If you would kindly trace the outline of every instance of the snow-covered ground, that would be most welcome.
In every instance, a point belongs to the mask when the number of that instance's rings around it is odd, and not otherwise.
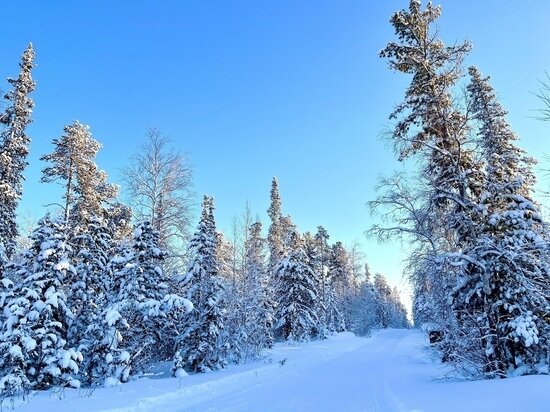
[[[530,376],[497,381],[455,382],[440,380],[447,371],[431,359],[423,334],[414,330],[382,330],[369,339],[355,337],[349,333],[342,333],[327,340],[298,346],[278,345],[264,361],[230,367],[223,371],[190,376],[180,379],[159,376],[143,379],[116,387],[97,389],[93,392],[67,389],[56,393],[50,392],[37,394],[28,402],[15,404],[16,411],[57,411],[80,412],[105,410],[116,411],[372,411],[427,411],[442,412],[463,411],[534,412],[550,410],[550,376]]]

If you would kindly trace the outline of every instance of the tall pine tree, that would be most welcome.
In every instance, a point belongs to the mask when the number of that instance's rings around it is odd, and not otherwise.
[[[50,154],[44,156],[40,159],[51,164],[42,170],[42,182],[60,181],[64,188],[64,202],[63,209],[66,222],[71,223],[71,228],[80,224],[84,226],[87,218],[104,215],[105,202],[113,199],[117,194],[116,187],[106,182],[106,173],[98,169],[94,159],[102,145],[92,137],[89,126],[82,124],[78,120],[64,127],[64,133],[59,139],[53,139],[54,151]]]
[[[472,236],[471,204],[479,195],[482,178],[480,167],[469,145],[467,116],[454,104],[453,90],[462,74],[463,60],[470,50],[468,42],[447,46],[438,37],[438,31],[435,24],[442,10],[428,2],[423,10],[420,0],[410,0],[409,10],[401,10],[392,16],[391,21],[399,42],[391,42],[381,51],[380,56],[387,59],[391,69],[413,76],[405,95],[405,101],[398,105],[389,118],[396,121],[391,137],[399,154],[399,159],[404,160],[414,155],[422,164],[418,192],[413,194],[402,192],[386,195],[386,202],[410,215],[404,221],[410,225],[401,230],[417,240],[417,248],[411,258],[413,264],[414,282],[425,284],[425,288],[417,288],[417,292],[427,292],[428,296],[414,296],[430,302],[432,309],[431,320],[444,329],[451,329],[455,326],[447,323],[452,318],[446,291],[452,288],[456,280],[456,271],[445,257],[462,249]],[[414,205],[418,198],[422,199],[422,205]],[[393,185],[389,191],[397,189]]]

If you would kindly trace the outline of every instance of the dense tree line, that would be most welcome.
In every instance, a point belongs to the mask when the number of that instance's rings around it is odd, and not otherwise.
[[[411,0],[408,9],[397,12],[390,18],[398,39],[388,44],[380,53],[392,70],[410,75],[412,79],[403,102],[397,105],[390,118],[396,122],[390,136],[400,160],[413,158],[420,166],[414,183],[401,174],[382,180],[382,195],[371,205],[394,220],[391,226],[374,226],[371,233],[385,239],[401,236],[411,241],[415,248],[411,254],[408,267],[414,287],[414,322],[431,331],[444,358],[469,375],[499,378],[517,374],[547,373],[550,350],[550,279],[548,227],[542,218],[540,207],[533,199],[534,160],[516,145],[518,137],[507,123],[506,112],[498,101],[489,80],[475,67],[464,70],[463,61],[472,48],[467,42],[446,46],[439,37],[435,24],[442,10],[429,3],[423,8],[419,0]]]
[[[358,274],[356,257],[339,242],[330,245],[328,232],[320,225],[316,234],[300,233],[290,217],[283,214],[277,179],[272,180],[269,231],[264,238],[261,222],[252,219],[249,208],[235,225],[232,242],[216,229],[213,198],[205,195],[200,219],[194,235],[190,236],[192,176],[186,157],[170,149],[168,141],[156,129],[148,130],[146,142],[124,173],[128,204],[121,203],[118,187],[108,182],[108,175],[95,164],[100,145],[87,125],[76,121],[64,126],[62,136],[53,140],[53,151],[43,156],[42,184],[57,182],[63,188],[58,212],[49,212],[37,223],[29,238],[22,241],[17,229],[16,209],[21,197],[30,138],[26,135],[34,104],[30,96],[36,86],[31,76],[35,54],[31,44],[22,55],[19,78],[9,80],[13,88],[5,97],[6,111],[1,115],[0,172],[0,397],[5,398],[57,386],[70,387],[119,384],[139,376],[160,361],[173,360],[173,375],[180,378],[191,372],[206,372],[222,368],[229,364],[261,358],[276,340],[301,341],[322,338],[348,329],[365,336],[372,328],[409,326],[398,292],[390,288],[382,275]]]

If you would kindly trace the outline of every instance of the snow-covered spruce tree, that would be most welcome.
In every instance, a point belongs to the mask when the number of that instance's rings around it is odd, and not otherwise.
[[[339,304],[342,308],[349,291],[349,277],[350,267],[348,254],[345,248],[341,242],[336,242],[331,247],[329,259],[329,273],[328,275],[333,282]]]
[[[375,313],[373,314],[377,328],[386,328],[390,326],[390,311],[391,293],[391,289],[387,282],[386,278],[381,273],[377,273],[374,278],[373,287],[374,285],[375,299]]]
[[[34,104],[29,95],[35,90],[35,82],[32,78],[31,73],[34,66],[35,53],[32,44],[28,45],[21,57],[19,76],[15,79],[7,79],[13,89],[4,96],[7,101],[7,110],[0,115],[0,124],[2,128],[0,132],[0,255],[4,253],[8,259],[12,257],[16,247],[17,231],[16,212],[22,193],[22,187],[24,179],[23,172],[27,165],[27,157],[29,150],[30,139],[26,133],[27,126],[32,122],[31,117]],[[0,265],[6,258],[0,257]],[[2,266],[0,266],[0,277],[2,276]]]
[[[454,105],[453,88],[462,75],[462,63],[471,46],[467,43],[460,43],[447,47],[438,37],[438,31],[433,25],[440,15],[441,9],[429,3],[422,9],[420,0],[411,0],[408,10],[399,11],[392,16],[391,21],[399,42],[391,42],[381,51],[380,56],[387,59],[391,69],[412,75],[412,81],[406,92],[404,102],[398,105],[390,117],[396,121],[391,137],[401,160],[414,156],[421,161],[421,174],[415,192],[410,196],[398,186],[392,185],[386,188],[390,192],[397,188],[398,194],[385,194],[385,200],[378,204],[397,206],[401,212],[415,214],[399,221],[411,226],[388,228],[391,233],[399,232],[415,240],[417,247],[411,259],[414,282],[424,283],[427,287],[416,289],[430,294],[423,300],[431,300],[434,311],[432,321],[439,324],[437,328],[449,331],[454,328],[447,299],[449,291],[456,281],[457,272],[444,256],[461,251],[465,244],[476,236],[471,233],[476,229],[471,215],[483,181],[480,166],[468,144],[468,130],[467,117]],[[431,271],[418,270],[414,267],[419,265]],[[430,259],[429,264],[424,264],[423,259]],[[415,199],[422,199],[418,206]]]
[[[247,341],[245,315],[243,306],[244,302],[244,294],[243,273],[238,267],[237,260],[236,245],[227,239],[222,232],[216,232],[216,259],[218,266],[218,275],[224,290],[224,299],[225,303],[223,313],[223,323],[224,327],[222,335],[220,339],[224,341],[227,346],[227,360],[230,362],[239,363],[244,361],[247,356]]]
[[[352,296],[351,301],[347,308],[348,313],[347,318],[347,326],[351,331],[360,336],[365,336],[369,334],[371,330],[377,326],[375,317],[376,311],[376,303],[374,287],[370,278],[370,272],[367,265],[365,265],[365,279],[359,286],[356,295]]]
[[[408,321],[406,315],[406,311],[400,300],[399,291],[395,288],[392,289],[389,285],[385,277],[381,274],[375,274],[373,285],[374,294],[373,317],[375,326],[381,328],[386,328],[390,327],[395,328],[408,328]]]
[[[4,269],[8,263],[6,255],[1,249],[0,252],[0,315],[0,329],[3,325],[5,320],[4,309],[7,302],[13,297],[14,283],[9,277],[6,270]],[[0,249],[4,248],[0,244]]]
[[[286,256],[292,249],[292,241],[293,235],[297,230],[297,226],[293,221],[290,215],[286,215],[281,217],[281,225],[283,244],[283,256]]]
[[[274,344],[273,333],[274,318],[272,296],[267,270],[265,248],[265,239],[261,237],[262,224],[258,222],[251,225],[249,239],[246,246],[246,260],[244,278],[245,283],[243,305],[244,323],[246,327],[246,359],[255,359],[259,357],[265,349],[272,348]]]
[[[463,261],[461,277],[453,293],[454,309],[467,340],[460,357],[472,361],[480,372],[488,377],[505,377],[514,371],[518,373],[536,373],[544,363],[548,369],[550,323],[547,318],[550,311],[550,263],[548,259],[548,239],[538,205],[531,199],[532,189],[535,179],[531,169],[534,161],[513,143],[517,138],[505,119],[506,113],[497,100],[488,78],[484,78],[476,68],[472,66],[469,70],[471,78],[468,88],[472,113],[479,126],[478,136],[487,162],[485,188],[480,200],[484,219],[480,226],[478,238],[463,252],[469,258]]]
[[[183,329],[178,340],[177,351],[174,361],[173,372],[176,377],[184,374],[184,370],[195,372],[205,372],[223,368],[226,364],[225,354],[226,348],[221,339],[224,327],[223,322],[224,290],[219,274],[219,264],[216,258],[217,254],[216,229],[213,211],[213,198],[205,196],[202,205],[202,213],[198,228],[190,243],[189,250],[191,258],[188,271],[182,281],[186,296],[194,304],[194,309],[186,316]]]
[[[118,256],[114,258],[112,266],[113,274],[113,288],[110,292],[114,294],[108,311],[113,315],[114,311],[118,311],[121,317],[127,321],[128,327],[120,331],[122,335],[122,346],[130,355],[130,372],[135,375],[143,372],[152,362],[165,360],[174,354],[173,349],[176,337],[167,333],[171,329],[171,324],[178,321],[181,316],[193,306],[185,298],[169,293],[169,283],[168,276],[162,271],[162,263],[166,253],[159,248],[159,235],[149,222],[142,222],[136,226],[132,240],[126,248],[122,248]],[[124,381],[126,376],[116,377]]]
[[[281,221],[282,217],[281,206],[281,200],[279,192],[278,180],[274,177],[272,181],[270,196],[270,205],[268,212],[271,222],[268,231],[268,237],[267,237],[269,252],[269,256],[268,271],[272,279],[277,267],[284,254],[283,231]]]
[[[119,242],[123,242],[129,239],[131,239],[133,230],[132,219],[132,209],[128,206],[118,201],[110,201],[108,207],[102,211],[105,216],[106,223],[114,241]]]
[[[445,313],[448,317],[452,316],[452,312],[450,307],[443,312],[440,303],[445,301],[445,296],[448,296],[449,287],[440,287],[449,285],[437,285],[437,273],[440,268],[440,264],[432,259],[430,254],[414,264],[413,272],[411,276],[413,280],[413,298],[412,313],[415,324],[428,332],[438,330],[439,326],[444,322],[437,317]]]
[[[325,274],[323,273],[324,267],[320,257],[319,245],[310,232],[304,233],[302,238],[304,251],[306,256],[306,262],[318,281],[315,287],[318,298],[315,302],[315,310],[317,318],[316,326],[314,334],[321,339],[325,339],[328,337],[329,333],[326,316],[326,309],[324,297],[324,282]]]
[[[304,250],[307,258],[307,263],[315,275],[315,279],[317,279],[316,292],[318,296],[316,303],[317,324],[316,331],[316,335],[322,339],[326,338],[330,334],[336,331],[342,331],[344,328],[343,317],[340,313],[339,304],[336,297],[335,285],[332,281],[330,270],[330,262],[331,250],[328,244],[328,233],[320,226],[315,236],[313,236],[308,232],[303,235]]]
[[[69,326],[68,339],[70,345],[76,347],[83,356],[83,361],[80,367],[80,380],[85,384],[90,385],[98,382],[107,375],[106,358],[111,357],[109,326],[104,318],[110,290],[111,274],[109,268],[109,263],[114,251],[114,244],[111,232],[105,220],[99,217],[91,217],[86,219],[85,230],[75,235],[71,242],[78,252],[73,257],[76,270],[72,277],[72,282],[68,282],[67,303],[73,313],[74,317]]]
[[[333,277],[330,269],[331,257],[331,249],[328,243],[329,236],[326,230],[320,225],[314,239],[318,248],[319,269],[320,293],[320,299],[323,303],[325,327],[329,333],[340,332],[345,329],[345,324],[343,316],[339,307],[336,291],[336,283]]]
[[[318,280],[308,264],[303,241],[296,231],[292,236],[289,255],[281,260],[276,270],[277,284],[279,289],[277,295],[279,299],[277,303],[276,322],[275,326],[277,335],[288,341],[307,341],[315,334],[317,325],[317,317],[316,304],[318,297],[317,292]]]
[[[126,234],[129,221],[129,211],[127,207],[113,201],[117,194],[117,187],[108,183],[106,173],[98,168],[95,162],[96,155],[101,146],[92,136],[88,126],[77,121],[64,127],[64,134],[58,139],[54,139],[54,151],[40,159],[49,163],[42,171],[42,182],[60,181],[64,187],[64,217],[68,225],[68,240],[74,252],[70,259],[77,269],[67,281],[67,301],[70,308],[77,315],[69,330],[69,338],[70,344],[81,348],[85,356],[85,361],[81,370],[81,380],[88,385],[110,373],[109,369],[98,366],[107,356],[108,348],[113,347],[112,343],[106,341],[106,336],[114,336],[111,331],[112,327],[106,319],[110,274],[109,262],[114,252],[114,236],[119,240]]]
[[[68,275],[75,271],[68,259],[69,251],[66,235],[66,229],[63,223],[46,217],[39,222],[39,226],[32,235],[33,245],[23,256],[17,267],[17,272],[22,279],[13,296],[7,303],[5,310],[6,320],[3,325],[0,343],[0,393],[4,396],[10,396],[36,389],[44,389],[54,386],[66,386],[79,387],[79,381],[74,378],[78,372],[78,364],[82,359],[80,353],[67,345],[67,333],[68,325],[73,316],[67,306],[63,286]]]
[[[51,164],[42,170],[42,182],[60,181],[64,188],[64,203],[63,207],[65,220],[73,227],[84,220],[89,216],[102,216],[105,202],[114,199],[117,194],[117,188],[106,182],[106,173],[98,169],[94,159],[102,145],[92,137],[89,126],[76,121],[64,127],[64,134],[59,138],[53,140],[54,150],[51,154],[45,155],[40,159]]]

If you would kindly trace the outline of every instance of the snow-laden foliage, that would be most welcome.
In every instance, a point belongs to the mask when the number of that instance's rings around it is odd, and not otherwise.
[[[400,161],[414,156],[421,163],[420,175],[413,187],[401,176],[383,181],[382,188],[387,192],[371,205],[376,209],[386,208],[391,211],[386,217],[392,218],[398,225],[373,228],[373,233],[381,238],[398,235],[413,241],[414,248],[411,256],[409,269],[415,282],[424,286],[415,290],[415,296],[430,306],[433,312],[430,316],[440,329],[452,329],[452,317],[449,317],[448,288],[445,293],[445,285],[453,285],[456,278],[456,270],[444,257],[461,249],[461,243],[473,235],[471,221],[468,215],[472,210],[471,204],[479,194],[482,177],[479,163],[469,144],[467,117],[456,105],[453,96],[453,88],[462,76],[462,61],[470,49],[469,43],[459,43],[447,47],[438,37],[438,32],[432,25],[440,17],[441,9],[429,3],[423,9],[419,0],[410,0],[409,9],[396,12],[391,19],[398,41],[389,43],[379,55],[388,60],[390,69],[413,76],[404,98],[389,117],[396,122],[390,137],[399,153]]]
[[[270,217],[271,223],[268,230],[268,235],[267,239],[269,251],[269,258],[268,269],[270,277],[274,278],[277,265],[284,254],[283,233],[282,222],[281,201],[278,182],[277,178],[273,178],[271,187],[270,198],[270,206],[268,210],[268,216]]]
[[[97,217],[92,217],[86,220],[86,228],[74,236],[71,242],[74,249],[79,252],[73,254],[73,260],[76,266],[76,270],[67,284],[68,303],[74,315],[73,319],[69,326],[68,336],[70,344],[78,349],[83,354],[83,361],[80,370],[80,378],[83,383],[90,384],[101,380],[105,375],[105,360],[112,354],[108,351],[110,336],[110,332],[106,330],[104,318],[104,311],[107,304],[110,287],[111,274],[108,266],[113,252],[114,244],[111,233],[104,219]]]
[[[217,231],[215,235],[216,243],[216,260],[218,267],[218,275],[224,290],[224,307],[222,313],[223,318],[222,321],[224,328],[219,339],[224,341],[226,355],[228,362],[240,363],[245,361],[247,356],[247,352],[246,332],[247,326],[245,320],[246,314],[244,310],[244,298],[245,290],[243,269],[238,254],[238,246],[226,238],[222,232]]]
[[[6,304],[13,296],[13,292],[15,284],[8,274],[8,266],[7,268],[9,262],[6,255],[3,251],[3,247],[4,246],[0,245],[0,327],[4,324],[5,320],[5,316],[4,309]]]
[[[4,253],[9,259],[16,250],[17,228],[16,215],[17,207],[21,198],[24,178],[23,173],[27,165],[30,139],[26,132],[27,127],[32,121],[31,117],[34,106],[33,102],[29,95],[35,90],[35,82],[32,78],[31,73],[34,66],[35,53],[32,44],[29,44],[21,56],[19,77],[7,79],[13,89],[4,96],[7,104],[5,112],[0,114],[0,261],[1,266]],[[2,270],[0,265],[0,277]]]
[[[16,270],[22,281],[13,295],[7,302],[5,308],[5,321],[3,325],[0,346],[0,369],[2,377],[0,381],[0,392],[3,396],[19,394],[35,389],[43,389],[58,385],[78,387],[79,383],[74,377],[78,372],[78,365],[82,360],[81,354],[67,344],[67,329],[74,316],[67,304],[66,294],[63,289],[64,282],[74,274],[74,268],[68,259],[70,248],[67,243],[66,228],[61,222],[45,217],[32,235],[33,244],[17,265]]]
[[[430,3],[423,9],[419,0],[411,0],[409,9],[396,12],[391,20],[399,41],[389,43],[381,53],[392,69],[413,76],[404,100],[390,116],[396,123],[391,135],[402,160],[414,156],[421,168],[417,181],[413,184],[401,175],[382,181],[384,193],[372,205],[393,221],[393,225],[374,227],[371,232],[382,239],[397,236],[412,242],[415,247],[408,263],[414,287],[414,314],[416,322],[431,331],[444,360],[451,362],[464,372],[489,378],[548,371],[548,322],[550,287],[548,252],[548,229],[532,196],[534,161],[513,143],[517,138],[506,121],[506,113],[499,103],[487,78],[483,78],[476,68],[470,68],[470,81],[462,105],[456,104],[462,96],[455,88],[463,78],[463,58],[471,49],[466,42],[447,47],[438,37],[438,31],[434,24],[442,11]]]
[[[294,233],[290,244],[291,250],[288,256],[280,261],[276,270],[277,282],[277,307],[275,328],[278,336],[290,341],[306,341],[311,339],[316,333],[318,317],[317,316],[316,303],[318,299],[318,287],[319,281],[315,273],[308,264],[307,256],[304,249],[303,241],[298,233]]]
[[[182,285],[186,298],[193,302],[194,308],[185,318],[182,331],[178,339],[177,350],[173,367],[174,374],[183,369],[195,372],[204,372],[220,369],[226,366],[226,348],[221,339],[224,327],[223,323],[224,289],[219,271],[220,267],[217,257],[218,242],[216,236],[216,229],[213,211],[213,201],[211,197],[205,196],[202,205],[202,213],[198,228],[189,245],[191,259],[189,263],[188,271],[182,280]]]
[[[119,331],[122,341],[119,346],[123,347],[131,356],[129,365],[133,374],[143,372],[147,366],[156,361],[166,360],[165,356],[170,356],[176,338],[168,333],[171,323],[179,321],[180,317],[192,308],[192,304],[186,299],[170,292],[170,281],[161,266],[166,253],[159,247],[159,234],[148,221],[136,225],[132,241],[127,245],[123,245],[111,262],[111,269],[113,273],[113,282],[107,317],[110,324],[118,316],[126,327]],[[127,375],[115,376],[123,381],[127,380]]]
[[[66,222],[71,222],[71,227],[93,216],[102,216],[105,202],[112,200],[117,194],[117,188],[106,181],[107,177],[104,171],[99,170],[95,162],[95,158],[102,145],[92,137],[89,126],[82,124],[78,120],[64,127],[64,134],[59,138],[53,140],[54,151],[50,154],[44,156],[40,159],[51,164],[42,170],[42,182],[49,182],[60,181],[64,189],[64,214]]]
[[[274,344],[273,331],[274,315],[273,310],[272,293],[268,276],[265,251],[265,239],[261,237],[262,223],[256,222],[250,228],[250,235],[246,251],[246,260],[244,276],[245,292],[243,302],[244,325],[246,326],[245,333],[246,350],[245,359],[254,359],[260,357],[265,349],[272,348]]]
[[[278,182],[273,178],[269,214],[271,224],[264,239],[261,223],[252,219],[249,209],[228,240],[215,226],[212,199],[205,196],[200,224],[186,252],[182,251],[189,223],[191,174],[184,157],[167,149],[167,141],[152,129],[142,155],[125,175],[138,209],[134,211],[117,200],[118,188],[107,182],[107,175],[94,163],[101,144],[92,137],[89,127],[77,121],[65,126],[63,135],[53,141],[54,150],[40,159],[49,163],[43,169],[42,183],[61,182],[63,189],[60,204],[64,219],[45,217],[29,237],[25,229],[18,238],[14,212],[20,199],[29,141],[26,131],[34,105],[28,95],[35,89],[30,73],[35,59],[32,45],[23,54],[19,79],[9,80],[15,89],[6,95],[6,111],[1,115],[0,172],[0,398],[9,397],[39,389],[120,384],[141,375],[158,362],[174,359],[174,376],[183,377],[189,372],[203,372],[223,368],[229,362],[244,362],[262,357],[267,349],[274,347],[275,334],[284,340],[301,341],[326,337],[345,328],[344,318],[361,331],[396,324],[393,320],[380,322],[372,320],[383,307],[383,319],[390,318],[395,292],[362,295],[362,289],[375,290],[356,280],[355,266],[348,266],[344,245],[329,246],[327,233],[321,226],[315,236],[301,234],[290,216],[282,214]],[[166,268],[178,269],[188,256],[188,269],[183,276],[167,272]],[[151,219],[132,226],[131,219],[146,215]]]
[[[518,368],[528,372],[536,372],[542,363],[546,363],[550,348],[547,338],[550,328],[547,318],[550,308],[550,270],[546,229],[538,206],[530,199],[534,177],[530,169],[534,161],[512,143],[517,139],[505,119],[506,113],[496,99],[494,92],[487,78],[483,78],[477,69],[472,67],[470,71],[471,80],[468,90],[470,94],[472,112],[479,125],[478,134],[487,164],[484,190],[479,200],[480,215],[476,237],[462,252],[468,259],[462,259],[462,270],[453,294],[455,311],[468,342],[464,356],[482,360],[479,367],[486,376],[504,377],[508,373]]]
[[[372,280],[368,265],[364,265],[364,273],[360,274],[359,279],[351,277],[351,267],[349,255],[338,243],[333,246],[333,255],[330,272],[336,278],[341,279],[340,283],[346,287],[341,291],[342,295],[339,301],[346,328],[359,336],[368,336],[374,329],[391,328],[410,328],[406,310],[401,301],[399,291],[395,288],[391,288],[383,274],[377,273]]]

